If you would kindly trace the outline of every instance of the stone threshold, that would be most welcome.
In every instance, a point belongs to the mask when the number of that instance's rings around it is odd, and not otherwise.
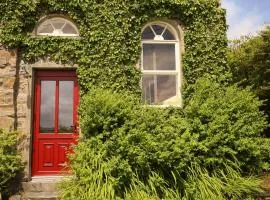
[[[57,185],[60,181],[71,178],[73,176],[69,176],[65,175],[61,176],[57,175],[59,176],[35,176],[31,178],[31,181],[26,182],[22,182],[22,190],[19,196],[16,200],[58,200],[59,198],[58,189]]]
[[[62,180],[65,179],[71,178],[71,176],[34,176],[32,177],[30,182],[57,182]]]

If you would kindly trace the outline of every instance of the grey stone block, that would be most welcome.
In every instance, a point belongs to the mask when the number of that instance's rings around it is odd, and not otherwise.
[[[25,193],[24,194],[22,200],[57,200],[59,199],[58,196],[57,192],[27,192]]]
[[[32,181],[28,182],[24,182],[22,183],[22,187],[23,191],[22,200],[56,200],[58,199],[57,182],[59,181]]]
[[[7,58],[5,57],[0,57],[0,68],[4,68],[7,64]]]
[[[14,195],[10,197],[9,196],[9,200],[21,200],[21,195]]]

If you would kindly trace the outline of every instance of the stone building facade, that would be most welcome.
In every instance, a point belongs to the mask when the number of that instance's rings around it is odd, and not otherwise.
[[[32,64],[26,64],[22,62],[17,51],[13,49],[5,49],[3,45],[0,44],[0,128],[5,128],[9,130],[18,130],[18,135],[21,139],[19,147],[25,164],[24,175],[24,180],[27,182],[33,178],[33,172],[32,163],[33,159],[34,129],[34,119],[35,109],[36,109],[40,115],[40,110],[35,107],[35,88],[36,72],[49,69],[53,71],[57,69],[59,71],[66,71],[70,70],[75,71],[76,66],[70,66],[53,63],[46,60],[41,59]],[[175,45],[173,49],[178,49],[178,51],[174,50],[172,54],[180,56],[175,59],[179,62],[175,62],[177,66],[172,66],[179,70],[172,70],[175,76],[177,76],[179,80],[182,78],[182,74],[180,66],[180,58],[184,48],[183,43],[178,44],[179,40],[184,41],[180,27],[178,28],[176,24],[171,30],[175,27],[175,35],[172,34],[170,37],[177,36],[178,40],[172,44]],[[44,179],[38,182],[25,183],[23,186],[24,192],[28,191],[32,196],[34,192],[40,193],[41,191],[56,192],[55,185],[51,186],[43,183]],[[46,148],[51,149],[50,142],[46,141],[48,143],[38,143],[41,153],[36,156],[40,158],[40,154],[46,154]],[[181,95],[172,93],[166,98],[170,100],[168,103],[181,102]],[[162,35],[155,34],[153,39],[152,37],[151,45],[155,44],[155,40],[159,41]],[[51,36],[59,36],[62,30],[56,28],[51,34]],[[49,132],[39,132],[39,127],[36,132],[41,135]],[[149,41],[143,41],[149,46]],[[148,31],[144,34],[148,37]],[[58,78],[56,82],[63,80]],[[65,147],[62,143],[59,147]],[[78,36],[77,33],[71,36]],[[48,168],[50,163],[46,163]],[[178,87],[182,84],[180,83],[177,85]],[[39,161],[38,165],[43,163]],[[55,193],[55,199],[58,197]],[[151,27],[151,23],[147,25]],[[45,197],[49,197],[47,193]],[[162,40],[167,39],[162,37]],[[36,34],[39,33],[37,29]],[[59,122],[55,122],[56,125]],[[44,158],[45,161],[48,158]],[[155,23],[153,25],[157,26]],[[42,37],[42,32],[40,34]]]

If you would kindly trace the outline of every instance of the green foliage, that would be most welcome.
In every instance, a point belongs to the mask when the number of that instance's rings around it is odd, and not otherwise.
[[[87,199],[89,200],[93,199],[98,200],[102,200],[107,199],[105,200],[115,199],[115,192],[113,187],[114,181],[115,183],[115,178],[108,176],[107,170],[107,166],[102,162],[102,155],[96,154],[91,161],[93,165],[89,168],[85,169],[86,165],[82,164],[81,166],[75,164],[71,167],[80,176],[76,176],[75,180],[66,180],[60,183],[59,187],[62,188],[60,195],[61,195],[61,199],[74,199],[83,200]],[[89,160],[86,157],[87,161],[85,163]],[[88,152],[88,149],[85,150]]]
[[[244,38],[241,40],[233,41],[234,43],[229,49],[228,55],[229,65],[233,74],[233,81],[237,83],[243,87],[251,87],[254,92],[258,95],[260,99],[265,100],[264,104],[262,108],[268,115],[270,118],[270,72],[269,68],[270,60],[270,26],[268,26],[257,36]],[[269,131],[268,131],[270,136],[270,129]]]
[[[225,86],[208,79],[204,78],[197,81],[190,90],[193,90],[193,94],[184,108],[172,107],[165,108],[153,107],[147,107],[140,105],[138,99],[128,93],[116,93],[101,89],[93,90],[83,97],[83,102],[80,106],[80,119],[83,138],[76,148],[70,160],[71,168],[76,178],[74,183],[78,190],[88,191],[92,194],[95,188],[100,190],[93,193],[96,199],[107,190],[112,191],[106,195],[114,195],[120,198],[147,198],[163,197],[173,195],[186,195],[188,186],[184,186],[185,181],[189,181],[190,167],[199,165],[202,169],[200,176],[206,177],[206,181],[211,181],[213,176],[220,177],[213,180],[220,184],[217,189],[223,195],[246,195],[246,190],[250,192],[253,185],[244,184],[244,179],[238,179],[243,181],[243,187],[237,191],[235,184],[227,194],[223,186],[228,184],[221,181],[228,181],[233,185],[233,180],[222,179],[220,175],[227,170],[226,163],[238,162],[243,174],[256,173],[265,169],[269,169],[269,140],[262,137],[261,133],[266,126],[266,120],[262,112],[258,109],[261,104],[249,90],[241,90],[235,86]],[[79,192],[72,192],[63,187],[65,196],[72,199]],[[124,193],[134,184],[138,186],[128,195]],[[157,181],[152,188],[149,182],[152,176]],[[195,200],[199,194],[188,191]],[[200,179],[196,178],[202,185],[202,190],[210,185],[203,185]],[[146,185],[146,189],[140,189],[141,183]],[[231,176],[237,175],[241,176],[240,170]],[[97,182],[100,188],[94,186]],[[209,173],[208,180],[205,173]]]
[[[112,96],[110,91],[101,89],[97,89],[89,93],[92,95],[87,95],[82,98],[81,103],[79,108],[80,118],[80,128],[86,138],[102,133],[105,135],[109,134],[118,128],[125,124],[126,121],[130,120],[131,114],[137,105],[138,108],[139,101],[136,97],[128,93],[123,95],[122,94],[114,93]]]
[[[227,199],[233,200],[246,199],[257,199],[256,196],[261,190],[259,186],[261,180],[252,176],[246,177],[242,176],[237,165],[232,166],[225,164],[223,169],[218,169],[211,173],[204,169],[198,166],[195,166],[190,169],[186,181],[184,181],[185,195],[185,199],[207,199],[212,200],[216,199],[223,200]]]
[[[7,192],[11,179],[15,177],[22,168],[23,166],[21,162],[21,158],[18,154],[17,149],[16,151],[16,146],[18,139],[18,133],[16,132],[9,132],[2,129],[0,129],[0,142],[1,140],[0,147],[0,192],[4,193]]]
[[[224,164],[224,169],[217,169],[210,173],[206,170],[196,165],[187,169],[187,179],[176,179],[176,176],[172,173],[175,178],[173,187],[167,187],[170,186],[169,181],[155,172],[151,172],[151,174],[143,180],[138,177],[135,172],[132,172],[131,181],[130,185],[126,187],[122,197],[121,197],[115,193],[115,187],[116,179],[109,174],[107,170],[108,166],[99,153],[94,159],[93,164],[94,162],[93,168],[84,169],[84,177],[79,177],[67,179],[59,184],[61,199],[65,199],[69,200],[74,199],[83,200],[85,199],[94,200],[158,200],[162,199],[169,200],[194,200],[198,199],[221,200],[230,200],[246,199],[255,200],[261,190],[259,186],[261,180],[253,176],[243,177],[239,169],[235,163],[232,168],[229,164]]]
[[[140,74],[134,66],[139,61],[140,53],[141,28],[148,22],[155,20],[173,20],[180,21],[185,31],[184,37],[185,54],[183,60],[183,66],[187,83],[194,83],[197,78],[206,75],[216,80],[226,81],[226,33],[225,12],[219,5],[219,0],[106,0],[102,1],[92,0],[75,0],[63,1],[41,0],[8,0],[0,2],[1,17],[0,22],[0,42],[11,48],[19,48],[23,61],[31,63],[43,58],[59,63],[78,64],[78,74],[81,92],[83,94],[95,87],[109,88],[115,91],[129,91],[139,96],[140,92],[139,84]],[[78,26],[80,33],[80,38],[38,37],[33,37],[31,33],[40,18],[51,14],[61,14],[70,17]]]
[[[245,171],[259,171],[264,168],[269,168],[269,140],[264,138],[262,132],[267,126],[267,122],[263,113],[259,111],[259,108],[262,104],[256,96],[248,89],[241,89],[234,85],[228,87],[221,84],[210,81],[204,78],[198,80],[196,84],[189,89],[193,91],[193,95],[186,104],[184,110],[190,125],[191,132],[198,134],[198,140],[200,143],[200,153],[199,155],[204,162],[208,165],[219,163],[222,164],[228,159],[238,158],[241,167],[246,168]]]
[[[229,64],[234,76],[233,77],[235,82],[240,82],[241,85],[246,86],[251,86],[261,95],[266,95],[269,91],[269,77],[270,47],[269,43],[270,41],[270,26],[268,26],[257,36],[247,38],[243,38],[242,40],[233,41],[234,43],[229,50],[228,59],[229,57]]]

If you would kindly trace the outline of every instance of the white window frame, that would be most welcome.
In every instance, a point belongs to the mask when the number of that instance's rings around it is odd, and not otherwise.
[[[170,102],[166,103],[166,99],[164,102],[151,104],[149,105],[162,106],[181,106],[182,102],[181,101],[181,64],[180,43],[179,36],[177,32],[173,26],[165,22],[159,21],[153,21],[155,22],[148,23],[143,27],[142,32],[143,33],[146,28],[151,26],[154,25],[159,25],[168,29],[168,30],[175,38],[175,40],[167,40],[141,39],[141,50],[142,48],[141,54],[140,65],[141,71],[143,75],[176,75],[176,102]],[[143,67],[143,45],[146,44],[174,44],[175,46],[175,70],[144,70]],[[143,88],[143,84],[141,79],[141,88]]]
[[[35,32],[36,32],[35,35],[38,36],[53,36],[70,37],[79,37],[79,31],[77,27],[74,23],[67,19],[63,17],[55,16],[57,17],[54,17],[48,18],[44,20],[40,23],[38,25]],[[52,27],[55,30],[51,33],[39,33],[39,30],[44,23],[49,23]],[[67,24],[71,25],[73,29],[78,33],[74,34],[67,34],[62,32],[62,33],[55,31],[58,30],[62,31],[66,24]],[[52,21],[52,20],[56,20],[55,19],[63,20],[64,24],[61,28],[62,29],[56,29],[53,24]]]

